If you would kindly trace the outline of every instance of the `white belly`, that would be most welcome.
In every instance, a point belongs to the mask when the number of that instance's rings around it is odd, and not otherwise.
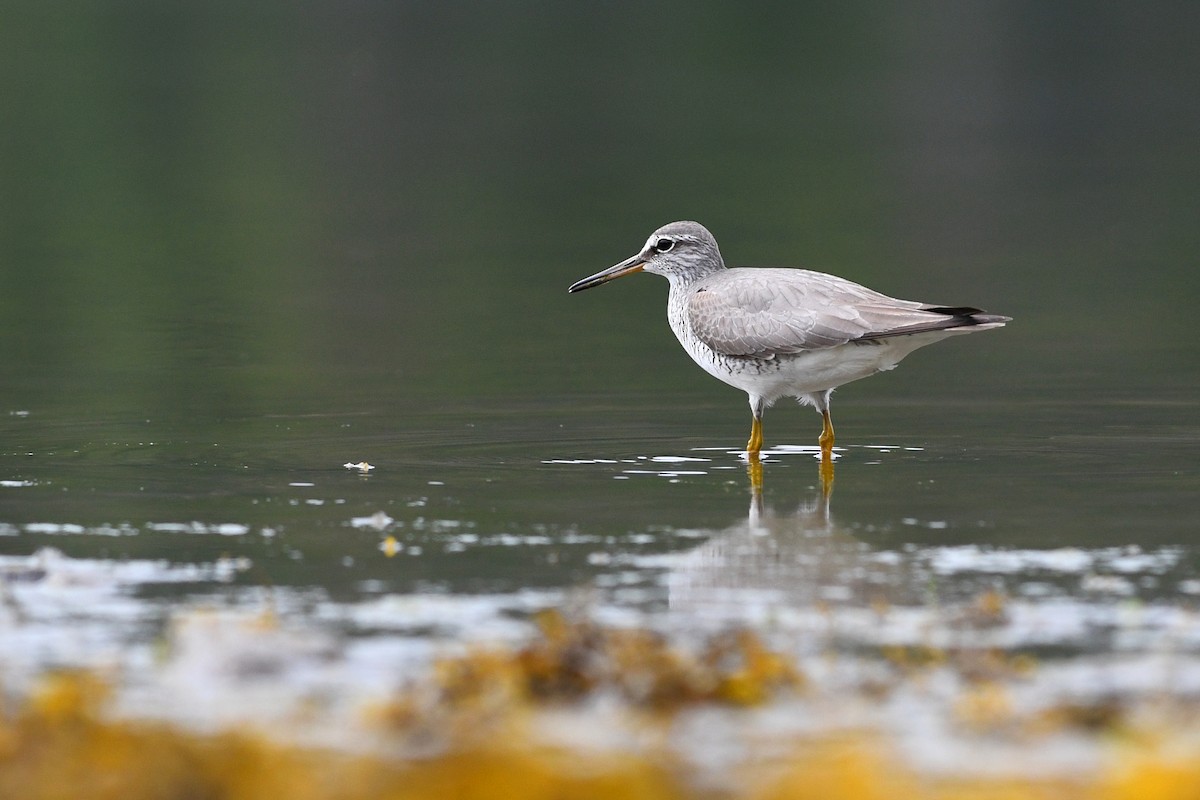
[[[717,353],[686,330],[676,329],[677,336],[693,360],[710,374],[722,381],[751,395],[763,398],[769,404],[781,397],[790,396],[805,399],[809,395],[816,395],[853,381],[893,368],[905,357],[916,349],[959,332],[939,331],[879,340],[865,343],[851,343],[797,354],[781,355],[768,359],[734,357]]]

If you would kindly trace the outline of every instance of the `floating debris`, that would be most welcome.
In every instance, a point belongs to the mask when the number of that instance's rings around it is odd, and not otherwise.
[[[384,511],[380,510],[369,516],[351,518],[350,525],[356,528],[370,528],[375,530],[382,531],[386,529],[397,521]]]

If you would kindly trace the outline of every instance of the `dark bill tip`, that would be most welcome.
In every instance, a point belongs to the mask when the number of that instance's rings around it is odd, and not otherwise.
[[[568,293],[573,293],[594,287],[626,275],[641,271],[646,262],[638,255],[593,275],[576,282],[568,288]]]

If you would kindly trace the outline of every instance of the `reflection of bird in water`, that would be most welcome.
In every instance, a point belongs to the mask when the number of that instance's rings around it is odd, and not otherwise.
[[[669,280],[668,318],[671,328],[689,355],[708,373],[748,394],[753,417],[747,454],[756,461],[763,443],[761,420],[765,408],[780,397],[791,396],[814,407],[823,415],[823,429],[819,441],[824,458],[829,459],[835,437],[829,410],[832,391],[840,385],[895,367],[908,353],[949,336],[1003,326],[1010,318],[967,307],[951,307],[894,299],[842,278],[810,270],[726,268],[712,233],[696,222],[674,222],[654,232],[637,255],[573,284],[568,290],[574,293],[641,270],[662,275]]]
[[[919,601],[919,584],[899,560],[877,556],[874,550],[835,522],[830,512],[831,494],[825,489],[790,514],[778,515],[764,506],[761,492],[752,479],[752,495],[746,520],[724,529],[702,545],[676,558],[668,576],[669,601],[671,610],[739,620],[756,609],[768,613],[784,608],[800,610],[828,606],[866,607]]]

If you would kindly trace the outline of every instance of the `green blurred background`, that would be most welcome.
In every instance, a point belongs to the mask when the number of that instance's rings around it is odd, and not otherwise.
[[[1169,392],[1200,363],[1194,328],[1200,246],[1200,6],[1194,3],[1005,2],[693,4],[65,2],[6,4],[0,36],[0,391],[9,410],[59,406],[83,413],[194,414],[216,419],[266,413],[390,408],[524,396],[693,388],[702,382],[663,324],[665,285],[645,277],[572,298],[565,286],[634,252],[653,228],[677,218],[696,218],[714,231],[730,264],[806,266],[836,272],[896,296],[988,308],[1017,318],[1007,331],[944,350],[945,370],[900,370],[873,391],[910,396],[943,379],[947,388],[1022,396]]]

